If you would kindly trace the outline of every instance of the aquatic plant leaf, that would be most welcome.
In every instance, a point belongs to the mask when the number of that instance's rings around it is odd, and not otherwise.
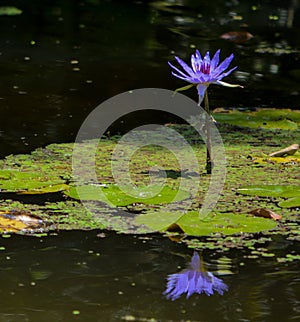
[[[42,227],[45,228],[45,224],[42,219],[34,215],[29,214],[24,212],[12,211],[0,211],[0,233],[15,232],[20,232],[18,231],[26,232],[26,230],[34,230],[38,229]]]
[[[139,215],[136,219],[136,223],[139,224],[145,225],[150,228],[154,231],[162,231],[166,230],[180,219],[184,214],[184,212],[161,212],[157,211],[159,212],[148,212],[144,214]]]
[[[51,178],[46,177],[45,175],[34,172],[24,172],[16,170],[0,170],[0,187],[1,191],[10,192],[20,192],[24,193],[26,190],[31,191],[48,187],[52,187],[56,185],[63,184],[65,181],[57,177]]]
[[[170,187],[164,186],[160,193],[152,197],[154,191],[156,191],[158,187],[153,185],[151,188],[145,187],[139,188],[140,193],[141,197],[137,198],[129,195],[123,192],[118,186],[114,185],[109,185],[104,187],[97,185],[82,185],[84,186],[71,187],[69,190],[65,191],[65,194],[70,197],[75,199],[88,200],[93,200],[107,203],[108,200],[112,205],[119,206],[125,206],[136,203],[149,204],[160,204],[169,203],[173,201],[177,201],[185,199],[189,197],[189,193],[181,190],[174,190]]]
[[[247,233],[255,233],[274,229],[278,225],[273,221],[268,219],[256,217],[251,216],[243,214],[226,213],[226,214],[219,213],[210,219],[212,220],[203,221],[199,221],[199,212],[189,212],[178,220],[177,223],[182,230],[187,234],[193,236],[206,236],[210,235],[214,233],[220,233],[226,235],[238,234]]]
[[[236,215],[238,214],[229,213],[223,214],[219,213],[215,215],[208,220],[202,221],[199,218],[199,212],[195,211],[185,213],[181,212],[156,212],[139,215],[136,220],[140,224],[144,224],[154,230],[167,230],[172,224],[177,224],[185,234],[193,236],[208,236],[214,233],[221,233],[226,235],[246,233],[245,232],[251,233],[274,229],[276,226],[276,222],[263,218],[256,218],[252,216],[242,214]]]
[[[296,130],[299,128],[300,120],[300,112],[298,111],[284,110],[268,109],[251,112],[241,112],[236,110],[228,111],[225,113],[213,113],[213,116],[217,122],[230,124],[242,127],[256,128],[275,129],[292,130]]]
[[[33,189],[31,190],[26,190],[18,192],[18,194],[42,194],[53,193],[63,191],[69,189],[69,185],[65,184],[56,184],[54,185],[50,185],[45,187]]]
[[[237,192],[241,194],[249,195],[253,196],[270,197],[281,197],[285,198],[296,197],[300,197],[300,186],[286,185],[255,185],[251,186],[245,186],[237,189]]]
[[[19,9],[15,7],[11,6],[4,6],[0,7],[0,16],[2,15],[6,15],[11,16],[18,15],[22,14],[22,10]]]
[[[300,207],[300,196],[296,197],[295,197],[279,202],[278,205],[283,208],[293,208]]]
[[[283,217],[282,216],[268,209],[264,208],[259,208],[252,210],[248,213],[250,214],[258,217],[269,218],[275,220],[279,220]]]

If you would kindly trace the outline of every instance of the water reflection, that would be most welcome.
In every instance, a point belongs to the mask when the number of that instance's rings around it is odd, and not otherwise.
[[[185,293],[187,293],[187,300],[193,293],[199,294],[204,293],[209,296],[216,292],[222,295],[228,290],[228,286],[220,279],[216,277],[210,272],[206,271],[203,260],[197,252],[194,252],[193,256],[189,265],[188,269],[185,269],[178,273],[169,275],[168,279],[167,288],[163,294],[166,295],[167,299],[175,300]]]

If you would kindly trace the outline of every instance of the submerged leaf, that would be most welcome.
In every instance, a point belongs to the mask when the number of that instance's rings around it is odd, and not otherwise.
[[[221,35],[220,38],[233,42],[240,44],[245,42],[253,38],[254,37],[251,33],[244,31],[230,31],[232,32],[228,32]]]
[[[19,9],[15,7],[9,6],[4,6],[0,7],[0,16],[2,15],[6,15],[11,16],[18,15],[22,14],[22,10]]]

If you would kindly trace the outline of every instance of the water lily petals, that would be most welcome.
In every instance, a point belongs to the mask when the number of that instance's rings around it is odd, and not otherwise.
[[[189,76],[193,76],[194,74],[193,70],[182,60],[179,57],[175,56],[175,58],[177,61],[182,67],[189,75]]]
[[[219,59],[220,49],[218,50],[217,51],[213,57],[211,61],[211,70],[215,70],[215,69],[219,63]]]
[[[198,84],[197,87],[198,94],[199,98],[198,105],[200,106],[202,102],[206,91],[208,87],[208,84],[204,83],[206,84]]]

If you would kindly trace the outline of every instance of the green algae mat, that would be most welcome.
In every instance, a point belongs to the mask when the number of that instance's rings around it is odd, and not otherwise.
[[[189,125],[167,125],[185,138],[199,162],[194,171],[189,171],[176,159],[176,153],[152,144],[141,147],[131,155],[130,161],[127,169],[118,172],[118,177],[123,176],[128,184],[120,188],[112,165],[119,162],[114,153],[119,141],[119,137],[107,138],[71,144],[54,144],[38,149],[27,155],[11,155],[0,161],[0,230],[2,234],[16,233],[37,236],[67,229],[104,229],[126,234],[138,234],[161,233],[173,240],[185,243],[190,247],[225,249],[246,247],[250,249],[258,243],[264,244],[275,235],[282,235],[289,240],[300,240],[299,222],[300,218],[300,151],[278,157],[272,157],[268,155],[300,141],[300,112],[288,110],[260,110],[252,112],[243,112],[232,110],[213,114],[223,140],[226,157],[226,178],[222,191],[218,192],[218,200],[211,212],[201,217],[199,212],[211,183],[211,176],[205,173],[206,147],[196,131]],[[94,156],[95,166],[93,180],[88,176],[89,168],[83,164],[80,177],[72,171],[72,159],[74,148],[81,153],[80,159],[84,163],[85,157],[96,144],[97,148]],[[272,256],[272,253],[262,251],[263,256]],[[196,176],[200,177],[200,182],[195,188]],[[155,184],[150,183],[155,177]],[[191,193],[196,189],[197,193]]]

